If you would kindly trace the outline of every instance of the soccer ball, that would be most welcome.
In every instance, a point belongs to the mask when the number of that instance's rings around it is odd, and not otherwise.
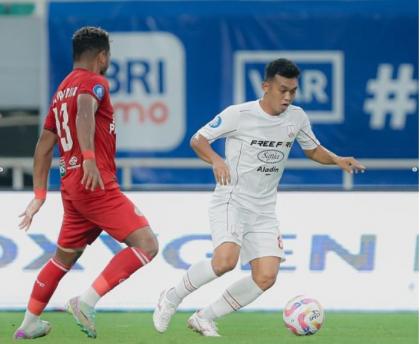
[[[319,331],[324,321],[324,312],[319,302],[312,298],[300,295],[288,301],[283,311],[283,319],[286,326],[291,332],[298,336],[311,335]]]

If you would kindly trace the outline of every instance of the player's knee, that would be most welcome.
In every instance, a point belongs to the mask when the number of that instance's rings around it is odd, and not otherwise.
[[[214,271],[217,276],[220,276],[227,272],[228,272],[234,269],[237,263],[238,259],[235,257],[224,257],[222,258],[214,259],[212,262],[212,266]]]
[[[277,273],[264,272],[260,272],[260,273],[253,274],[253,278],[255,283],[257,284],[259,288],[263,290],[267,290],[273,286],[275,282],[277,277]]]
[[[143,229],[137,230],[128,236],[124,241],[128,246],[132,247],[137,248],[145,254],[151,259],[155,257],[159,250],[159,245],[156,236],[150,228]]]
[[[154,258],[158,253],[159,249],[157,242],[154,242],[152,241],[146,245],[141,245],[141,247],[136,247],[139,249],[147,255],[150,259],[150,260]]]
[[[70,269],[77,261],[83,252],[83,250],[73,250],[75,251],[68,250],[64,250],[58,247],[54,256],[54,258],[57,262]]]
[[[159,250],[159,245],[157,240],[155,236],[151,236],[145,240],[142,241],[141,245],[138,245],[141,250],[145,253],[152,259],[158,254]]]
[[[157,240],[153,240],[155,241],[151,242],[146,251],[151,258],[153,258],[158,254],[159,250],[159,245]]]

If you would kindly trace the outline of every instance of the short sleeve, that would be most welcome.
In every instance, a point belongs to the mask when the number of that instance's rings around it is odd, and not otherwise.
[[[55,118],[54,114],[51,107],[50,108],[46,117],[45,116],[44,124],[43,128],[47,130],[51,131],[55,133],[57,132]]]
[[[80,86],[78,92],[80,94],[86,93],[92,95],[100,104],[103,99],[104,99],[105,95],[109,92],[109,88],[108,83],[106,79],[98,75],[98,76],[93,77],[85,80]]]
[[[319,147],[320,143],[313,132],[311,126],[308,116],[304,113],[304,119],[301,126],[296,138],[299,144],[303,150],[310,150],[315,149],[318,145]]]
[[[197,133],[201,135],[211,142],[212,142],[220,138],[227,137],[232,135],[238,130],[239,124],[239,119],[240,113],[232,106],[230,106],[217,115],[208,123],[200,129]]]

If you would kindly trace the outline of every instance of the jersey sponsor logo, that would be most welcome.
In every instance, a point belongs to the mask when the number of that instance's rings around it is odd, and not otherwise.
[[[80,167],[82,165],[78,164],[78,158],[76,156],[72,156],[69,161],[69,165],[71,165],[67,168],[70,170],[71,169],[75,169]]]
[[[210,127],[212,128],[216,128],[220,126],[222,122],[222,118],[220,116],[216,116],[209,124]]]
[[[272,173],[277,173],[281,170],[279,168],[274,166],[272,167],[260,166],[259,168],[258,166],[257,172],[267,173],[271,174]]]
[[[274,164],[279,162],[283,160],[284,159],[284,155],[281,151],[273,150],[265,150],[258,153],[257,158],[262,162],[270,164]]]
[[[115,136],[116,132],[116,125],[115,112],[113,115],[113,119],[111,123],[110,122],[109,130],[109,134],[113,133]]]
[[[63,177],[66,175],[66,169],[65,162],[64,158],[60,158],[59,163],[59,168],[60,176]]]
[[[286,142],[282,141],[278,141],[260,140],[252,140],[250,144],[251,146],[256,145],[262,147],[279,147],[284,146],[288,148],[290,148],[292,144],[292,142],[288,141]]]
[[[105,94],[105,90],[104,86],[100,84],[96,84],[93,88],[93,92],[99,100],[102,100]]]
[[[71,166],[75,166],[77,164],[78,160],[76,156],[72,156],[69,161],[69,165]]]

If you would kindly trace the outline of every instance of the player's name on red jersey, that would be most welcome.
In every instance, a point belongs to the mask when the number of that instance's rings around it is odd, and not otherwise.
[[[63,101],[70,97],[73,97],[77,95],[77,93],[78,87],[77,86],[73,87],[69,87],[63,90],[58,90],[53,99],[53,104],[55,104],[59,101]]]

